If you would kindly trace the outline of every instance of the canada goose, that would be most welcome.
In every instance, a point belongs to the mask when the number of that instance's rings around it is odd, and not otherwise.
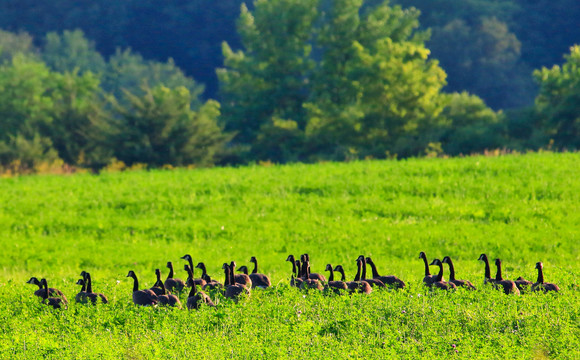
[[[514,282],[520,291],[520,292],[525,291],[527,291],[529,287],[533,285],[534,284],[530,281],[520,276],[515,280],[514,281]]]
[[[398,289],[401,289],[405,287],[404,281],[393,275],[387,276],[383,276],[379,275],[374,263],[370,257],[365,258],[361,255],[361,259],[363,262],[363,275],[367,274],[365,269],[367,262],[371,267],[372,272],[373,276],[373,279],[379,280],[386,285],[392,286]],[[366,278],[363,280],[367,280]]]
[[[248,274],[235,274],[234,270],[235,272],[236,265],[235,261],[231,261],[230,264],[231,271],[234,272],[233,279],[234,283],[243,285],[247,288],[251,288],[252,286],[252,281]]]
[[[170,270],[167,278],[164,284],[166,289],[171,292],[181,292],[185,286],[185,282],[183,280],[179,279],[173,278],[174,274],[174,271],[172,262],[167,262],[167,266]]]
[[[258,273],[258,264],[257,260],[255,256],[251,256],[250,262],[254,263],[254,267],[251,274],[249,274],[249,276],[252,282],[252,288],[258,287],[261,288],[267,288],[271,286],[271,282],[269,278],[269,277],[264,274],[260,273]]]
[[[211,278],[207,273],[206,267],[204,263],[203,262],[199,262],[196,266],[196,268],[198,268],[202,270],[201,280],[202,279],[206,281],[206,283],[209,283],[216,280],[211,279]]]
[[[167,305],[181,309],[182,307],[181,303],[179,299],[176,295],[170,294],[167,293],[164,283],[161,283],[161,287],[162,293],[161,295],[157,295],[158,302],[159,304],[167,306]]]
[[[86,298],[92,302],[94,304],[96,304],[99,300],[104,304],[108,303],[108,299],[107,298],[104,294],[100,293],[96,293],[92,291],[92,279],[90,273],[83,271],[80,276],[83,276],[84,283],[86,284]]]
[[[81,285],[82,286],[81,290],[77,293],[75,297],[75,301],[78,303],[85,303],[87,302],[86,295],[86,285],[84,279],[79,279],[76,283],[77,285]]]
[[[197,286],[194,282],[190,277],[187,284],[191,289],[188,296],[186,304],[189,310],[195,309],[199,309],[201,305],[205,304],[208,306],[215,307],[215,305],[209,296],[202,291],[197,291]]]
[[[303,277],[307,275],[309,279],[317,280],[322,282],[326,282],[326,279],[324,275],[317,273],[311,273],[310,268],[310,259],[309,254],[305,253],[305,254],[301,255],[302,267],[302,271]]]
[[[439,266],[440,269],[435,282],[431,284],[426,284],[427,286],[432,287],[436,287],[440,289],[448,290],[452,289],[456,289],[456,285],[454,283],[450,282],[443,281],[443,265],[440,259],[435,259],[429,264],[431,265],[435,265]]]
[[[327,264],[325,270],[330,272],[329,278],[327,283],[326,286],[333,289],[332,290],[336,293],[341,295],[341,290],[348,290],[348,287],[345,281],[335,281],[334,278],[334,271],[331,264]]]
[[[158,296],[163,294],[163,292],[162,288],[163,282],[161,279],[161,273],[160,269],[155,269],[156,279],[156,283],[155,281],[154,285],[148,289],[154,293]]]
[[[426,285],[431,284],[437,281],[437,275],[432,275],[431,276],[427,258],[425,252],[421,251],[419,257],[419,258],[423,260],[424,264],[425,271],[425,275],[423,279],[423,281]]]
[[[188,279],[192,279],[193,283],[197,285],[202,287],[207,284],[206,280],[202,279],[204,278],[195,279],[194,276],[193,271],[190,267],[188,264],[184,265],[184,270],[188,273],[188,277],[186,281],[186,286],[189,282]]]
[[[301,290],[302,289],[310,289],[323,290],[323,286],[321,282],[318,277],[312,278],[308,275],[310,275],[310,267],[309,262],[307,257],[304,257],[305,260],[302,265],[302,271],[303,271],[307,272],[302,274],[302,281],[300,285]]]
[[[237,299],[238,296],[247,290],[245,286],[241,284],[236,284],[234,278],[235,262],[232,261],[231,265],[224,263],[222,267],[224,269],[225,277],[224,283],[225,291],[225,297],[228,298]]]
[[[365,256],[361,255],[357,258],[356,262],[360,261],[362,265],[362,271],[360,277],[360,279],[355,279],[355,281],[361,281],[359,280],[366,281],[372,287],[376,286],[381,288],[385,288],[386,287],[384,283],[381,280],[373,278],[374,279],[367,279],[366,272],[366,261]]]
[[[454,265],[452,261],[449,256],[445,256],[443,259],[442,263],[447,263],[449,267],[450,272],[449,281],[450,282],[454,284],[458,287],[465,287],[471,290],[476,290],[475,286],[468,280],[459,280],[455,279],[455,274]]]
[[[486,264],[485,265],[484,284],[490,283],[494,284],[496,282],[495,279],[493,279],[491,278],[490,267],[488,258],[486,254],[481,254],[479,258],[478,257],[478,261],[482,261]]]
[[[501,260],[496,258],[495,262],[496,268],[497,266],[497,271],[495,280],[495,284],[496,288],[503,288],[505,294],[509,294],[512,293],[520,296],[520,292],[515,283],[511,280],[504,280],[502,277]]]
[[[43,286],[41,282],[36,277],[32,277],[25,283],[32,284],[33,284],[38,286],[38,290],[34,291],[34,295],[39,297],[43,299],[46,291]],[[60,297],[65,303],[69,303],[65,295],[60,290],[53,288],[48,288],[49,296],[50,297]]]
[[[296,258],[292,254],[287,257],[286,261],[287,261],[291,262],[292,266],[292,273],[291,277],[290,286],[296,287],[300,287],[301,284],[303,280],[301,279],[300,268],[300,264],[299,260],[294,259]]]
[[[157,304],[158,300],[157,296],[154,292],[149,289],[143,290],[139,290],[139,286],[137,277],[133,270],[128,273],[127,277],[132,277],[134,281],[132,296],[134,304],[138,305],[149,306],[153,306]]]
[[[45,291],[43,297],[43,303],[47,305],[51,306],[56,309],[58,309],[62,308],[67,309],[67,304],[62,298],[58,297],[49,297],[49,292],[47,282],[47,280],[43,278],[40,281],[42,286],[44,286]]]
[[[220,282],[216,280],[211,278],[207,273],[205,264],[203,262],[199,262],[196,266],[196,268],[198,268],[202,270],[202,274],[200,279],[193,279],[195,284],[195,280],[202,280],[206,282],[202,287],[203,290],[210,291],[219,290],[223,289],[224,285],[220,283]]]
[[[341,275],[341,281],[345,281],[347,286],[351,294],[355,292],[370,294],[372,290],[371,286],[365,281],[346,281],[345,273],[342,265],[336,265],[333,271],[338,271]],[[359,278],[362,265],[362,262],[357,262],[357,265],[360,265],[359,270]]]
[[[544,292],[551,291],[557,292],[561,289],[556,284],[550,283],[545,283],[544,281],[543,270],[543,263],[541,262],[537,262],[535,266],[535,267],[538,271],[538,277],[536,283],[534,283],[532,287],[532,291],[536,291],[543,290]]]

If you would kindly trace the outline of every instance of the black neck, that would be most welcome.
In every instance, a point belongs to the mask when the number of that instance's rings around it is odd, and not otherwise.
[[[329,282],[332,281],[334,281],[334,273],[332,268],[330,268],[329,271],[330,273],[329,278]]]
[[[256,274],[258,271],[258,264],[256,259],[254,262],[254,267],[252,271],[252,274]]]
[[[167,278],[170,279],[168,278],[173,278],[174,274],[174,271],[173,266],[170,262],[168,265],[169,270],[170,270]]]
[[[296,272],[297,270],[295,261],[293,257],[290,260],[292,264],[292,273],[293,275],[297,275],[298,276],[297,272]]]
[[[361,261],[357,261],[357,268],[358,266],[357,272],[355,276],[354,281],[360,281],[361,277],[362,266],[362,262]]]
[[[496,281],[501,281],[503,280],[502,275],[501,262],[497,262],[499,263],[496,263],[497,269],[496,277]]]
[[[371,267],[372,272],[373,276],[373,278],[376,278],[380,276],[378,273],[378,272],[374,263],[374,262],[369,259],[367,262]]]
[[[191,287],[191,289],[189,293],[188,297],[191,297],[195,296],[197,291],[196,290],[196,285],[194,282]]]
[[[341,273],[341,281],[343,281],[343,283],[346,279],[345,273],[343,269],[341,268],[340,268],[336,271],[340,271],[338,272]]]
[[[440,269],[438,274],[437,277],[437,281],[442,281],[443,277],[443,265],[440,261],[438,264],[438,265]]]
[[[193,261],[190,255],[188,258],[189,266],[192,272],[192,277],[193,279],[193,274],[194,270]]]
[[[202,278],[203,278],[207,277],[207,273],[205,264],[204,263],[200,263],[199,266],[201,268],[202,272]]]
[[[136,274],[133,273],[131,276],[134,280],[133,292],[137,291],[139,290],[139,286],[138,281]]]
[[[455,280],[455,275],[454,266],[452,260],[449,258],[447,258],[450,272],[449,279],[451,280]]]
[[[230,269],[229,265],[226,265],[224,271],[225,275],[224,284],[226,286],[230,285]]]
[[[491,274],[489,262],[486,256],[485,258],[484,256],[483,260],[485,264],[485,279],[491,279]]]
[[[543,270],[542,267],[538,267],[538,274],[537,283],[543,284],[544,282]]]
[[[308,277],[308,261],[304,261],[302,264],[302,270],[301,272],[302,276]]]
[[[82,285],[81,292],[85,292],[86,290],[86,281],[84,280],[82,280]]]
[[[187,271],[188,275],[188,279],[194,279],[194,277],[192,269],[189,266],[186,271]]]
[[[45,291],[43,295],[43,299],[47,299],[49,296],[49,294],[48,287],[46,279],[43,283]]]
[[[365,280],[366,278],[366,261],[363,256],[363,258],[361,260],[362,269],[361,280]]]
[[[92,280],[89,272],[88,274],[87,272],[86,277],[85,283],[86,287],[86,291],[89,293],[92,293]]]
[[[232,263],[229,268],[230,272],[230,285],[235,285],[235,267]]]
[[[430,271],[428,263],[426,256],[424,257],[422,257],[422,258],[424,262],[425,272],[425,276],[431,276]]]

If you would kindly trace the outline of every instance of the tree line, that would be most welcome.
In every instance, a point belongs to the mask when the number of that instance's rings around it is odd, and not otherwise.
[[[150,166],[236,164],[260,161],[288,162],[419,156],[427,153],[457,155],[504,147],[519,150],[547,147],[577,149],[580,142],[578,118],[580,87],[580,47],[571,46],[561,66],[537,69],[524,80],[536,86],[534,105],[495,111],[484,99],[464,91],[450,91],[452,83],[466,81],[474,85],[504,87],[502,71],[517,73],[526,67],[516,59],[518,39],[506,29],[508,18],[480,17],[468,23],[459,16],[444,24],[432,9],[422,15],[415,7],[406,8],[383,1],[343,0],[255,0],[251,6],[241,5],[235,40],[222,42],[223,66],[215,68],[218,80],[217,101],[204,98],[204,88],[172,61],[149,60],[129,48],[117,47],[111,54],[103,54],[81,29],[49,32],[38,39],[26,32],[0,31],[0,159],[0,166],[33,169],[43,163],[58,162],[98,170],[116,160],[128,165],[143,164]],[[441,63],[429,47],[446,38],[459,47],[446,57],[440,48]],[[451,34],[454,26],[485,34],[476,43]],[[450,60],[458,61],[449,72],[442,64]],[[494,1],[498,9],[504,9],[510,1]],[[523,99],[524,95],[508,88],[506,93]],[[474,57],[475,48],[490,57]],[[429,30],[420,25],[420,20],[432,25]],[[168,26],[165,21],[157,21],[154,26]],[[484,2],[470,1],[471,8]],[[467,12],[462,5],[455,10]]]

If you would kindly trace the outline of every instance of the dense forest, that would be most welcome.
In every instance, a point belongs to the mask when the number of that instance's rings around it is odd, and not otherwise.
[[[545,0],[392,0],[225,0],[213,2],[198,0],[55,1],[5,0],[0,5],[0,166],[16,170],[33,169],[45,163],[60,163],[97,170],[115,161],[153,166],[201,166],[266,161],[283,162],[419,156],[427,154],[465,154],[498,148],[521,150],[544,148],[577,149],[580,144],[580,49],[574,45],[580,43],[580,7],[572,0],[549,2]]]

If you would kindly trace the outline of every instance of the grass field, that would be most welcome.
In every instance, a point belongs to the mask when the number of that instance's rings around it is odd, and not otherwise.
[[[578,285],[580,229],[580,154],[539,153],[515,156],[356,162],[352,163],[114,173],[94,175],[15,177],[0,180],[0,359],[55,358],[61,359],[240,358],[522,358],[580,359],[580,289]],[[268,274],[275,285],[266,291],[255,291],[237,304],[220,299],[217,308],[194,311],[136,307],[131,300],[132,281],[125,277],[130,269],[136,272],[143,288],[153,285],[155,267],[167,275],[166,261],[174,262],[178,278],[186,277],[180,257],[188,253],[207,264],[210,275],[223,281],[222,263],[233,260],[239,265],[249,265],[250,256],[258,257],[261,272]],[[311,255],[313,272],[323,273],[326,264],[342,264],[351,280],[355,273],[355,259],[361,254],[372,256],[381,274],[396,274],[408,284],[403,291],[376,291],[369,295],[333,296],[300,292],[288,286],[291,265],[284,261],[288,255],[307,253]],[[526,293],[519,297],[508,296],[483,286],[483,264],[476,260],[482,252],[504,261],[504,278],[536,280],[535,262],[543,261],[546,281],[557,283],[562,290],[559,294]],[[430,292],[422,286],[423,266],[417,255],[424,250],[429,258],[452,256],[458,277],[472,280],[478,291]],[[24,283],[32,276],[47,278],[51,287],[59,288],[72,300],[68,310],[55,310],[42,304],[32,294],[36,287]],[[81,270],[91,271],[95,290],[107,294],[111,303],[95,307],[73,303]]]

